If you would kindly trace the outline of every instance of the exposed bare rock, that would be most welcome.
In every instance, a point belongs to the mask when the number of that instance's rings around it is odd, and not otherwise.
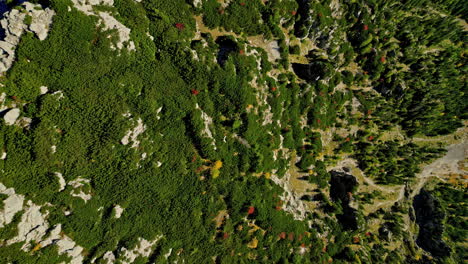
[[[25,3],[27,9],[32,17],[32,22],[29,27],[29,30],[35,33],[36,35],[41,41],[46,39],[50,25],[51,25],[53,16],[56,15],[54,11],[48,8],[44,10],[39,10],[35,8],[40,6],[38,5],[34,5],[30,3]]]
[[[40,92],[41,96],[42,94],[46,94],[48,91],[48,87],[44,86],[41,86],[40,88]]]
[[[132,31],[116,19],[108,12],[96,12],[93,10],[93,6],[100,5],[113,6],[114,2],[113,0],[72,0],[75,8],[87,15],[98,16],[99,18],[99,25],[102,25],[104,30],[116,30],[119,40],[116,44],[116,47],[112,46],[112,48],[122,49],[126,47],[130,50],[135,50],[135,46],[134,42],[130,40],[130,31]]]
[[[2,111],[8,108],[6,105],[5,107],[6,93],[5,94],[4,92],[0,94],[0,111]],[[0,84],[0,87],[4,85]]]
[[[214,138],[212,133],[210,129],[210,126],[212,126],[213,122],[212,118],[205,113],[199,106],[200,105],[196,104],[196,109],[200,110],[201,113],[201,117],[204,122],[204,128],[201,132],[201,135],[205,137],[209,138],[212,140],[211,145],[212,145],[214,150],[217,150],[216,144],[216,140]]]
[[[29,128],[31,124],[32,120],[31,118],[27,117],[22,117],[20,118],[14,123],[18,126],[24,128]]]
[[[419,181],[412,189],[411,197],[416,196],[426,183],[431,177],[435,177],[439,178],[443,182],[447,180],[447,175],[454,174],[467,175],[467,171],[459,166],[459,162],[464,161],[468,155],[468,142],[462,142],[458,144],[453,144],[446,147],[447,153],[442,157],[437,159],[428,165],[423,167],[422,171],[415,176]],[[466,179],[463,179],[463,182],[466,183]]]
[[[48,237],[40,242],[41,247],[45,247],[54,243],[61,239],[61,235],[60,234],[62,230],[61,229],[61,224],[57,224],[59,225],[54,226],[50,232]]]
[[[246,139],[239,136],[235,133],[232,134],[233,138],[237,139],[241,144],[248,148],[251,148],[251,146],[247,140]]]
[[[23,10],[14,9],[4,14],[4,18],[0,22],[1,26],[5,29],[5,38],[0,43],[0,50],[2,51],[0,57],[0,73],[6,72],[11,67],[15,57],[15,52],[16,46],[19,42],[22,34],[25,31],[33,32],[41,41],[46,38],[55,12],[48,8],[43,10],[40,5],[37,5],[27,2],[22,4]],[[28,16],[32,18],[30,25],[27,25],[24,20]]]
[[[108,261],[105,263],[110,264],[115,263],[116,259],[115,254],[114,256],[113,252],[109,251],[105,253],[103,257],[103,260]]]
[[[299,220],[305,220],[307,212],[306,207],[303,201],[301,201],[299,196],[294,193],[294,191],[289,188],[288,183],[291,176],[289,170],[281,179],[277,177],[274,173],[271,177],[273,182],[284,189],[284,191],[280,198],[284,203],[282,209],[287,212],[293,215],[294,219]]]
[[[117,205],[114,207],[115,217],[116,218],[118,218],[116,219],[120,218],[124,210],[125,209],[120,206],[121,205]]]
[[[267,50],[268,57],[269,61],[270,61],[274,62],[275,60],[280,59],[281,56],[279,51],[280,49],[277,41],[273,41],[269,42],[266,50]]]
[[[35,204],[30,199],[26,204],[21,220],[17,227],[18,231],[15,237],[11,238],[6,241],[7,245],[18,243],[23,243],[22,250],[27,251],[31,250],[31,241],[41,248],[54,244],[57,245],[59,254],[66,254],[73,259],[68,263],[77,264],[82,264],[84,259],[82,255],[83,248],[75,243],[72,239],[63,234],[61,224],[56,225],[49,229],[49,224],[47,220],[48,213],[47,209],[44,213],[43,207]],[[4,209],[0,213],[0,228],[7,224],[11,224],[14,215],[23,210],[24,196],[15,193],[14,188],[7,188],[0,182],[0,193],[10,196],[4,200]]]
[[[6,225],[11,223],[15,214],[22,210],[24,201],[24,196],[22,195],[16,194],[13,188],[7,188],[2,184],[0,182],[0,193],[8,195],[8,199],[7,197],[3,202],[4,206],[3,205],[3,210],[0,211],[0,228],[2,228]]]
[[[66,185],[65,179],[63,178],[62,173],[58,172],[55,172],[55,174],[58,178],[59,182],[60,185],[59,190],[60,191],[64,190]]]
[[[171,256],[173,250],[171,247],[168,251],[168,253],[164,254],[164,258],[167,259]]]
[[[82,264],[84,259],[82,255],[83,249],[82,247],[77,245],[72,239],[67,236],[64,236],[56,243],[58,247],[58,251],[59,255],[66,254],[73,259],[68,263],[73,264]]]
[[[34,241],[39,242],[46,233],[49,226],[45,219],[47,216],[47,211],[44,215],[40,212],[41,207],[37,205],[32,203],[32,201],[28,201],[25,211],[22,216],[21,221],[18,225],[18,235],[11,239],[6,243],[10,245],[12,244],[22,242],[26,242],[21,248],[26,251],[29,249],[29,242]]]
[[[99,15],[102,20],[103,25],[105,30],[117,30],[118,36],[119,36],[119,40],[116,45],[117,49],[121,49],[124,47],[124,43],[129,45],[127,46],[129,50],[135,50],[135,45],[133,41],[130,41],[130,29],[126,27],[107,12],[99,12]]]
[[[51,94],[57,96],[57,100],[63,99],[64,97],[64,95],[62,91],[57,91]]]
[[[13,125],[16,121],[20,115],[20,110],[18,108],[14,108],[10,110],[5,114],[4,118],[6,125]]]
[[[89,179],[85,179],[80,177],[68,183],[68,184],[74,188],[70,193],[72,196],[81,198],[82,199],[86,202],[92,198],[92,197],[89,191],[90,185],[89,186],[90,181]]]
[[[197,8],[201,8],[203,3],[202,4],[203,0],[193,0],[193,6]],[[142,0],[135,0],[139,2]]]
[[[141,256],[144,257],[149,257],[153,249],[152,249],[155,244],[164,236],[161,235],[156,237],[153,241],[149,241],[140,237],[138,240],[139,241],[136,247],[130,250],[125,248],[121,248],[123,260],[122,258],[122,263],[133,263],[137,257]]]
[[[127,132],[127,134],[122,138],[121,142],[123,145],[127,145],[131,142],[133,142],[132,147],[132,148],[136,148],[139,146],[140,142],[138,139],[138,136],[143,133],[146,129],[146,127],[143,123],[142,119],[140,117],[137,122],[137,126]]]
[[[114,2],[113,0],[72,0],[73,3],[75,8],[76,8],[87,15],[93,15],[93,6],[100,5],[102,5],[113,6]]]

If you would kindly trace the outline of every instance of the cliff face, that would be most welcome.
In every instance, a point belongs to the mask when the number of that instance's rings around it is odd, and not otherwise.
[[[354,230],[358,228],[356,209],[352,208],[350,204],[352,197],[352,193],[355,188],[358,184],[356,178],[352,175],[341,172],[331,171],[330,190],[330,196],[334,201],[340,202],[343,210],[342,214],[337,215],[337,218],[345,230],[347,229]]]
[[[416,241],[417,245],[426,251],[431,253],[433,256],[438,258],[450,256],[451,249],[449,247],[442,239],[442,234],[444,229],[443,222],[445,214],[436,198],[433,197],[430,193],[423,189],[419,194],[414,197],[413,206],[415,210],[416,222],[419,226],[419,233]]]

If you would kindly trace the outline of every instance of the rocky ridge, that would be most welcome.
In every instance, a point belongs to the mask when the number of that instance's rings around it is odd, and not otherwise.
[[[4,39],[0,41],[0,50],[2,51],[0,57],[0,73],[6,72],[12,65],[15,58],[15,51],[16,47],[19,42],[22,35],[25,31],[34,33],[41,41],[46,39],[55,12],[48,8],[42,9],[41,5],[24,2],[19,9],[13,9],[5,14],[3,19],[0,22],[3,29],[5,29],[5,35]]]

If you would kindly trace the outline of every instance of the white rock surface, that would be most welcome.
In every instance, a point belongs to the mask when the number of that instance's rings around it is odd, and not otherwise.
[[[20,110],[18,108],[14,108],[10,110],[5,114],[4,118],[6,125],[13,125],[16,121],[18,118],[20,114]]]
[[[58,249],[58,254],[61,255],[65,254],[71,257],[71,261],[67,263],[74,264],[79,264],[83,263],[84,258],[82,254],[83,250],[81,246],[77,245],[72,239],[62,233],[61,223],[52,228],[48,235],[46,239],[42,240],[35,240],[40,244],[41,248],[51,245],[57,245]],[[45,236],[45,231],[44,233],[41,237]],[[47,222],[43,222],[46,224],[47,226]]]
[[[211,145],[212,145],[214,150],[217,150],[216,144],[216,140],[214,138],[212,133],[210,129],[210,126],[212,126],[213,122],[212,118],[205,113],[199,106],[197,103],[195,108],[200,110],[201,112],[201,118],[203,119],[204,123],[204,128],[201,132],[202,137],[203,136],[211,139]]]
[[[81,198],[82,199],[86,202],[92,198],[91,194],[87,193],[84,192],[80,190],[78,193],[72,191],[71,195],[75,197]]]
[[[48,91],[48,87],[44,86],[41,86],[40,89],[40,94],[42,95],[47,93]]]
[[[16,243],[24,243],[21,249],[25,251],[31,250],[31,242],[40,245],[41,248],[55,244],[58,246],[58,254],[66,254],[73,259],[68,263],[75,264],[79,264],[83,263],[84,257],[82,256],[83,248],[75,243],[72,239],[63,234],[61,224],[55,225],[48,233],[49,225],[46,219],[49,211],[41,212],[41,206],[35,204],[29,200],[26,205],[20,222],[17,227],[18,228],[18,232],[16,236],[6,241],[6,245],[10,245]],[[4,201],[4,209],[0,213],[0,228],[4,227],[5,224],[10,224],[15,214],[23,210],[24,196],[22,195],[16,194],[14,188],[7,188],[0,182],[0,193],[10,196]]]
[[[143,133],[146,129],[146,127],[143,123],[142,119],[140,117],[137,122],[137,126],[127,132],[127,134],[122,138],[121,142],[123,145],[127,145],[131,142],[133,142],[132,147],[132,148],[136,148],[139,146],[140,142],[138,139],[138,136]]]
[[[275,60],[280,59],[281,56],[279,51],[280,49],[277,41],[270,41],[272,42],[268,43],[267,49],[268,51],[267,53],[269,61],[270,61],[274,62]]]
[[[4,105],[6,98],[6,93],[4,92],[0,94],[0,111],[2,111],[8,108],[8,107]],[[1,88],[4,85],[0,85]],[[1,58],[1,54],[0,56]]]
[[[115,214],[115,216],[117,219],[120,218],[124,210],[125,209],[120,206],[121,205],[116,205],[114,208]]]
[[[2,51],[0,57],[0,73],[6,72],[11,67],[15,57],[15,52],[16,46],[19,42],[20,38],[24,31],[32,32],[42,41],[47,37],[48,31],[55,13],[55,12],[47,7],[44,11],[39,4],[36,5],[28,2],[22,3],[23,10],[14,9],[4,14],[4,18],[0,22],[1,26],[5,29],[5,36],[4,40],[0,41],[0,50]],[[24,21],[27,15],[33,18],[30,25],[26,25]]]
[[[107,264],[111,264],[115,263],[116,259],[115,255],[110,251],[108,251],[104,254],[103,259],[104,260],[105,260]]]
[[[92,198],[91,194],[88,192],[86,192],[82,189],[86,186],[89,186],[90,180],[79,177],[79,178],[69,182],[68,184],[74,188],[70,193],[73,197],[78,197],[82,199],[86,202]]]
[[[107,12],[99,12],[99,16],[102,20],[102,25],[103,23],[104,30],[113,30],[113,29],[117,30],[118,36],[119,36],[119,40],[116,45],[116,48],[121,49],[124,47],[124,44],[128,43],[128,49],[131,50],[135,50],[135,45],[133,41],[130,41],[130,29],[126,27]]]
[[[306,207],[304,203],[296,193],[295,193],[289,188],[288,183],[290,180],[291,175],[289,171],[287,171],[284,176],[280,180],[274,173],[271,177],[271,180],[276,184],[283,188],[284,190],[283,194],[279,197],[283,202],[282,209],[287,212],[293,215],[294,219],[303,221],[306,217],[307,212]]]
[[[58,178],[60,186],[58,192],[59,190],[59,192],[64,190],[66,186],[66,183],[64,178],[63,177],[62,173],[58,172],[55,172],[55,174]]]
[[[0,228],[2,228],[6,225],[11,223],[15,215],[22,210],[24,201],[24,196],[22,195],[16,194],[13,188],[6,188],[1,182],[0,185],[0,193],[8,195],[8,199],[7,197],[3,202],[4,206],[3,205],[3,210],[0,211]]]
[[[7,156],[7,153],[3,151],[1,157],[0,155],[0,160],[5,160]]]
[[[87,184],[89,184],[90,180],[88,179],[83,178],[79,177],[78,178],[69,182],[69,185],[73,187],[74,188],[78,188],[83,187]]]
[[[52,95],[56,95],[58,100],[65,98],[64,97],[64,95],[62,91],[57,91],[53,93],[52,94]]]
[[[48,215],[47,211],[44,215],[40,212],[41,207],[32,203],[32,201],[28,201],[26,209],[21,218],[21,221],[18,225],[18,235],[11,239],[6,243],[9,245],[20,242],[27,242],[21,247],[25,251],[29,249],[29,242],[33,241],[40,242],[42,238],[46,233],[49,226],[45,219]]]
[[[134,42],[130,40],[130,32],[132,31],[116,19],[108,12],[97,12],[97,13],[93,10],[93,6],[100,5],[113,6],[114,2],[113,0],[72,0],[74,7],[85,14],[99,17],[99,21],[98,24],[103,26],[103,30],[117,30],[117,34],[120,40],[116,43],[116,47],[111,48],[123,49],[126,44],[128,49],[129,50],[135,50],[135,46]]]
[[[20,118],[14,123],[20,127],[25,128],[29,128],[32,121],[32,119],[28,117],[22,117]]]
[[[63,236],[56,244],[58,247],[58,251],[59,255],[66,254],[73,259],[68,263],[73,264],[79,264],[83,263],[84,257],[82,256],[83,248],[75,243],[72,239],[67,236]]]
[[[202,1],[203,0],[193,0],[193,6],[197,8],[201,8],[202,4],[203,4]]]
[[[49,232],[49,236],[44,240],[40,241],[41,247],[45,247],[54,243],[61,239],[60,232],[61,234],[61,224],[57,224],[59,225],[54,226],[52,230]]]
[[[113,6],[113,0],[72,0],[73,3],[75,8],[76,8],[87,15],[94,15],[93,8],[93,6],[98,5],[102,5]]]
[[[149,257],[152,251],[152,247],[164,236],[160,235],[162,236],[157,236],[153,241],[149,241],[145,239],[141,238],[138,238],[138,243],[136,247],[130,250],[125,248],[121,249],[122,254],[123,258],[121,261],[126,264],[133,263],[136,258],[140,256],[145,257]]]
[[[53,16],[56,15],[54,11],[48,8],[44,10],[37,10],[36,7],[40,7],[40,5],[34,5],[30,3],[26,2],[25,4],[27,9],[32,17],[32,22],[30,26],[29,25],[29,30],[35,33],[38,38],[42,41],[46,39],[50,25],[51,25]]]
[[[164,253],[164,258],[167,260],[171,255],[173,250],[171,247],[165,255]]]
[[[162,106],[158,108],[156,112],[156,116],[157,120],[160,120],[161,117],[160,114],[163,108]]]

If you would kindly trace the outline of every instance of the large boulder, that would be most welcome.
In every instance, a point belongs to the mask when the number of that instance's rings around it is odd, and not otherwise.
[[[18,108],[14,108],[10,110],[5,114],[4,118],[6,125],[13,125],[16,121],[20,115],[20,110]]]

